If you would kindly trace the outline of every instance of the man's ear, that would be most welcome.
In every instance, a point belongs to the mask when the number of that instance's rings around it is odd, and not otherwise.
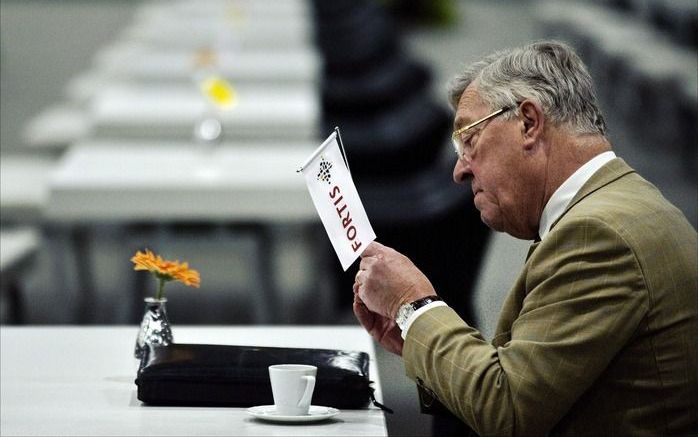
[[[543,133],[545,118],[542,108],[538,103],[530,99],[526,99],[519,104],[519,111],[521,115],[522,123],[522,134],[524,141],[523,147],[527,150],[532,149],[538,142]]]

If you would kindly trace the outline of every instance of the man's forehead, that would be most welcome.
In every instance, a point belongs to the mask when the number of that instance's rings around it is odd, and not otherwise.
[[[454,122],[454,126],[459,127],[473,121],[476,113],[485,106],[483,101],[479,94],[476,84],[473,83],[466,88],[462,94],[457,104]]]

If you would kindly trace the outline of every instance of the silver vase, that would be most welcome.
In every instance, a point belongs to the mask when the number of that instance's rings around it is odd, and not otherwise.
[[[169,320],[167,314],[166,306],[167,298],[158,299],[149,297],[144,299],[145,305],[145,311],[135,345],[134,356],[139,359],[143,356],[145,350],[150,345],[161,345],[166,346],[173,343],[173,336]]]

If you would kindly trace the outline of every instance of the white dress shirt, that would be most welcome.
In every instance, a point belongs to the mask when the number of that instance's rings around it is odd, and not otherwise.
[[[615,152],[610,151],[599,154],[583,165],[558,187],[546,204],[542,213],[539,224],[539,236],[542,241],[548,233],[552,224],[560,217],[574,197],[588,180],[604,165],[616,157]],[[401,334],[404,340],[409,329],[416,319],[427,311],[438,306],[446,305],[441,301],[437,301],[428,304],[413,313],[407,321],[405,329]]]
[[[574,197],[588,180],[604,165],[616,157],[614,151],[607,151],[596,156],[583,165],[577,170],[566,180],[562,183],[549,199],[542,213],[539,224],[539,236],[542,241],[548,233],[552,224],[560,217]]]

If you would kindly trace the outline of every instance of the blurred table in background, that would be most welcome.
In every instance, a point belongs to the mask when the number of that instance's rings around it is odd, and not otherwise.
[[[12,323],[19,324],[24,322],[25,300],[22,293],[22,276],[30,267],[36,255],[39,240],[36,229],[25,227],[6,228],[2,227],[0,231],[0,291],[2,298],[2,316],[0,320]]]
[[[104,302],[125,287],[135,299],[117,321],[130,323],[142,309],[140,278],[123,284],[114,278],[124,275],[127,264],[100,263],[100,255],[147,247],[155,250],[185,245],[192,258],[223,256],[238,267],[220,273],[205,283],[233,302],[233,294],[246,295],[251,322],[280,323],[277,301],[273,249],[289,243],[299,247],[320,237],[319,223],[301,176],[295,170],[319,144],[321,59],[313,41],[314,22],[310,3],[304,0],[248,1],[206,0],[196,1],[146,1],[135,7],[132,21],[94,56],[91,66],[68,83],[64,100],[45,109],[25,125],[24,141],[34,152],[59,157],[55,170],[40,175],[49,185],[40,205],[44,227],[50,229],[50,258],[56,260],[54,278],[79,323],[94,323],[89,307]],[[303,268],[294,275],[308,277],[324,268],[313,261],[316,254],[300,250]],[[332,293],[320,293],[317,300],[322,318],[330,319]],[[278,243],[278,227],[290,226],[295,239]],[[28,174],[12,186],[18,191],[30,187]],[[315,286],[298,280],[294,285],[304,293]]]
[[[387,436],[384,412],[374,407],[361,410],[344,410],[332,420],[307,425],[266,423],[250,417],[243,408],[175,407],[152,407],[143,405],[137,398],[136,376],[138,363],[132,356],[138,329],[136,325],[115,327],[2,327],[0,343],[1,377],[0,390],[2,407],[0,411],[1,435],[144,435],[232,435]],[[383,401],[373,342],[361,327],[315,327],[203,327],[173,326],[174,341],[185,343],[299,347],[341,349],[367,352],[370,356],[369,377],[373,381],[377,400]]]
[[[89,322],[89,309],[92,303],[95,285],[89,262],[91,250],[90,233],[101,224],[165,226],[169,223],[192,223],[196,225],[236,224],[244,225],[241,232],[251,233],[257,241],[257,254],[249,254],[259,271],[261,290],[254,290],[250,296],[251,310],[257,323],[271,323],[279,321],[278,288],[274,274],[270,228],[274,224],[296,224],[301,238],[312,240],[326,237],[315,232],[319,220],[308,195],[304,179],[296,171],[315,148],[315,144],[293,143],[250,143],[246,146],[222,146],[212,147],[182,143],[177,146],[160,143],[103,141],[79,144],[71,148],[50,180],[46,218],[54,226],[70,233],[76,258],[81,299],[76,316],[78,320]],[[330,317],[334,298],[332,293],[318,291],[315,301],[320,319]],[[326,254],[318,254],[316,259],[305,260],[322,275]],[[134,317],[142,310],[141,293],[130,293],[136,300],[130,304]]]
[[[186,2],[146,2],[139,6],[131,25],[124,29],[114,41],[96,54],[92,67],[72,80],[65,89],[66,101],[47,108],[27,123],[23,133],[24,141],[37,150],[62,151],[75,141],[106,136],[112,138],[164,138],[193,139],[199,122],[214,117],[221,122],[225,139],[250,138],[316,139],[320,114],[318,89],[321,61],[312,39],[313,23],[308,4],[304,1],[290,0],[262,2],[209,0],[190,4]],[[235,105],[229,110],[221,110],[208,102],[199,89],[202,79],[220,77],[228,81],[235,91]]]
[[[190,84],[198,70],[212,70],[232,83],[237,85],[248,82],[257,83],[287,84],[317,82],[320,77],[320,59],[315,49],[309,48],[279,49],[274,47],[250,51],[198,49],[155,48],[142,44],[117,43],[103,50],[95,59],[93,73],[104,76],[102,80],[113,79],[129,80],[144,83],[158,83],[177,82]]]
[[[308,8],[307,2],[294,0],[275,1],[252,1],[230,2],[214,1],[151,3],[143,5],[134,18],[133,23],[121,34],[124,40],[147,43],[154,46],[201,48],[205,46],[215,48],[232,47],[244,50],[253,50],[265,47],[293,48],[312,45],[313,31],[313,23]]]
[[[261,139],[306,140],[316,138],[319,113],[319,99],[314,86],[300,87],[288,87],[265,85],[235,88],[236,102],[229,110],[218,110],[203,97],[197,87],[192,86],[159,86],[115,85],[106,87],[92,97],[89,111],[94,137],[192,139],[198,122],[210,118],[217,118],[222,125],[222,139]]]
[[[311,143],[248,142],[246,146],[210,146],[185,143],[134,141],[93,141],[75,145],[65,156],[50,181],[47,214],[50,221],[73,223],[148,221],[160,222],[183,221],[296,222],[319,222],[308,193],[304,180],[296,171],[318,145]]]
[[[2,214],[0,218],[3,224],[39,224],[42,220],[48,197],[47,185],[51,173],[56,166],[57,158],[53,156],[19,155],[15,156],[3,156],[0,162],[0,203],[2,207]]]

